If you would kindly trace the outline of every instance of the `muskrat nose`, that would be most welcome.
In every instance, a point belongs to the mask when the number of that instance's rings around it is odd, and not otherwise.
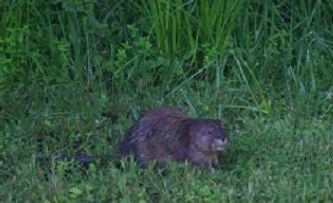
[[[225,146],[227,143],[227,139],[223,138],[221,139],[215,139],[213,144],[212,147],[214,151],[223,151],[225,147]]]

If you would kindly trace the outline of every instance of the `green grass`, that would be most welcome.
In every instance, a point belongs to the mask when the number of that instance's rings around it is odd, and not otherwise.
[[[5,0],[0,7],[0,198],[1,202],[70,202],[111,202],[333,202],[333,158],[333,70],[331,66],[333,53],[333,3],[324,1],[234,1],[227,3],[218,0],[212,1],[159,0],[147,1],[41,1]],[[170,163],[164,171],[150,168],[142,170],[132,161],[126,164],[116,153],[117,145],[143,110],[159,106],[188,107],[190,116],[222,119],[231,144],[222,158],[222,168],[213,172],[198,171],[183,163]],[[77,152],[97,156],[107,156],[86,167],[68,161],[52,160],[55,156],[62,155],[74,156]],[[40,160],[49,156],[50,160]]]

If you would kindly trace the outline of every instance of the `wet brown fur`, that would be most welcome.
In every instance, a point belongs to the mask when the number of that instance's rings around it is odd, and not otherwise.
[[[186,161],[200,168],[209,169],[217,167],[219,165],[218,156],[218,152],[211,147],[217,138],[226,142],[226,136],[218,120],[210,119],[193,119],[188,117],[184,112],[169,108],[157,108],[146,113],[131,127],[127,136],[120,145],[120,151],[123,156],[133,155],[142,166],[146,166],[150,160],[156,159],[159,166],[163,166],[168,159],[171,159],[177,161]]]

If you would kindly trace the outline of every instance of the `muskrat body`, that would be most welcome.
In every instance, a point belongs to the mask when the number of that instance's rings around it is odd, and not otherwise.
[[[227,139],[225,133],[218,120],[212,119],[197,119],[189,118],[184,112],[170,108],[157,108],[146,113],[131,127],[127,136],[120,145],[120,153],[125,156],[133,155],[140,165],[145,166],[152,160],[156,160],[159,166],[164,166],[168,159],[181,162],[183,161],[187,161],[193,165],[203,169],[211,169],[219,166],[218,156],[219,152],[224,151],[227,143]]]

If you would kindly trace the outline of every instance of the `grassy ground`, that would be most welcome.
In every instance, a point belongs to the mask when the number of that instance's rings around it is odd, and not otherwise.
[[[321,1],[235,1],[227,3],[223,1],[143,1],[42,1],[4,0],[1,6],[0,30],[0,201],[5,202],[67,202],[71,201],[84,202],[260,202],[333,202],[333,166],[333,70],[331,66],[333,53],[333,3]],[[118,143],[142,111],[158,106],[189,107],[189,114],[194,117],[207,117],[221,119],[228,133],[230,144],[225,155],[221,157],[222,168],[212,172],[194,170],[182,163],[172,163],[164,170],[149,169],[141,171],[135,162],[126,163],[115,154]],[[74,156],[79,153],[101,156],[94,164],[86,166],[78,165],[71,161],[62,161],[51,159],[60,155]]]

